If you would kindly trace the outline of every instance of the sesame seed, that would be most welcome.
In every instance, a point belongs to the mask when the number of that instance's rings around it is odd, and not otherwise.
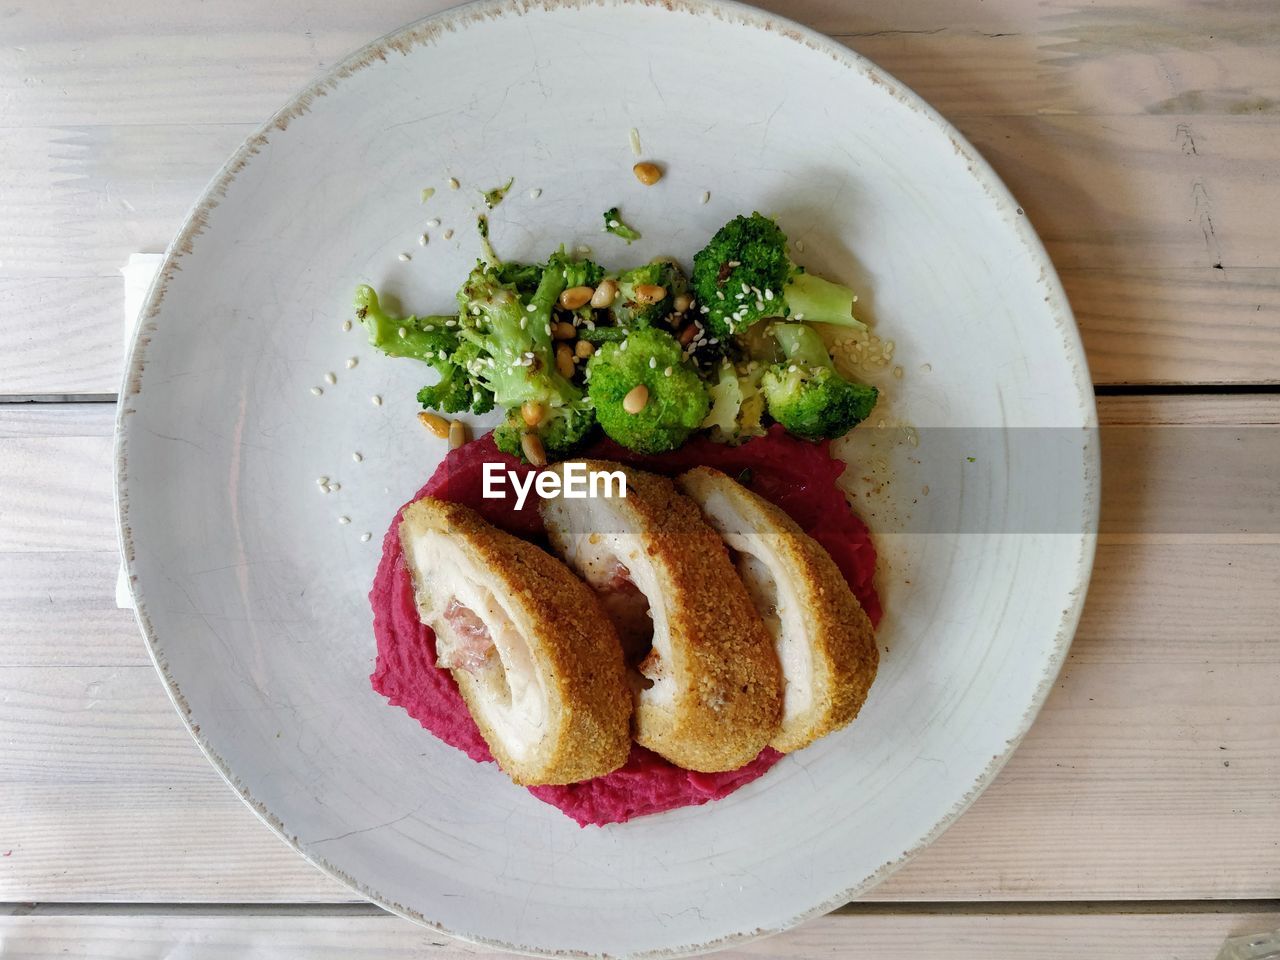
[[[772,289],[766,288],[764,292],[764,299],[770,301],[774,299],[774,295]]]
[[[619,347],[619,351],[625,351],[629,344],[629,340],[623,340]]]
[[[898,365],[892,369],[892,375],[897,379],[902,379],[904,375],[904,370],[902,366]]]
[[[338,523],[341,525],[348,525],[351,521],[348,516],[340,516],[338,519]]]
[[[699,309],[701,314],[708,315],[710,311],[710,307],[706,305],[702,305]]]
[[[521,330],[527,329],[527,317],[522,316],[519,325]]]
[[[671,366],[667,366],[664,371],[664,376],[670,377],[673,373],[673,369]]]
[[[791,373],[797,372],[798,368],[796,364],[791,364],[788,368],[788,372],[793,372]]]
[[[450,318],[445,321],[445,327],[457,327],[457,320]],[[428,326],[427,330],[434,330],[434,326]]]
[[[797,239],[794,244],[797,251],[802,253],[804,249],[804,244],[802,240]]]
[[[454,190],[458,190],[460,187],[460,182],[456,178],[450,177],[447,182],[449,189]]]
[[[925,363],[921,365],[920,370],[926,373],[931,372],[932,368],[931,363]]]
[[[656,357],[651,357],[649,360],[649,367],[654,370],[657,366],[657,362]]]
[[[437,218],[433,218],[428,220],[426,224],[427,227],[432,229],[437,228],[441,225],[441,221]]]
[[[337,492],[341,490],[341,483],[334,482],[327,485],[326,492]]]
[[[752,288],[745,282],[741,284],[741,292],[745,295],[751,292]]]
[[[701,195],[699,203],[704,204],[708,203],[710,199],[710,191],[704,191]]]
[[[725,295],[723,291],[717,290],[717,298],[722,301],[725,300]]]
[[[333,372],[329,372],[324,375],[325,381],[330,385],[336,385],[336,376]]]
[[[399,253],[398,259],[402,262],[407,262],[411,260],[410,254],[406,252]]]
[[[363,457],[361,453],[357,451],[352,453],[352,458],[354,462],[359,463],[363,461]]]
[[[586,245],[580,245],[576,248],[578,253],[583,255],[587,255],[591,253],[591,248]]]
[[[719,339],[717,338],[710,338],[708,342],[713,345],[715,345],[719,343]]]
[[[741,261],[730,260],[727,265],[731,268],[735,268],[741,266]]]
[[[609,228],[618,228],[620,224],[618,220],[612,218],[608,223]]]
[[[321,476],[316,479],[316,485],[322,487],[328,484],[329,480],[329,476]]]
[[[537,306],[532,303],[526,306],[526,311],[530,313],[536,312]]]
[[[443,235],[446,240],[452,238],[454,234],[453,228],[448,228],[450,229],[446,229]]]
[[[531,200],[535,200],[539,198],[542,193],[541,188],[536,188],[536,187],[529,190],[528,195]]]
[[[323,390],[319,387],[311,387],[310,391],[312,395],[318,397],[323,394]]]
[[[343,332],[349,332],[352,328],[353,325],[351,320],[345,320],[342,325]]]
[[[797,321],[801,321],[805,318],[803,313],[796,313],[793,318]]]
[[[376,406],[382,406],[383,401],[381,396],[376,394],[371,397],[371,402]]]
[[[423,233],[419,237],[418,241],[421,246],[426,246],[428,242],[428,238],[427,234]]]
[[[629,132],[629,141],[633,154],[637,157],[641,156],[642,149],[639,134],[637,129],[633,127]]]
[[[408,332],[406,327],[401,326],[397,329],[398,337],[403,339],[407,337]]]
[[[356,367],[358,363],[358,357],[353,356],[347,359],[345,365],[347,369],[352,369]]]
[[[552,333],[552,329],[549,323],[544,326],[545,333],[549,338]]]
[[[367,542],[371,540],[372,534],[369,532],[364,532],[360,537],[360,542]]]

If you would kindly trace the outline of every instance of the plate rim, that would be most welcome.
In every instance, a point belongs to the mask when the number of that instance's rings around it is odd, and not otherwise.
[[[409,921],[467,943],[533,956],[597,956],[577,951],[516,944],[457,931],[377,892],[321,857],[304,849],[282,820],[260,803],[206,740],[169,668],[136,581],[133,536],[129,521],[128,428],[132,400],[140,391],[149,342],[168,287],[183,257],[193,254],[193,244],[239,171],[266,146],[272,134],[285,132],[290,122],[308,112],[312,103],[349,77],[395,52],[406,56],[441,33],[465,29],[469,24],[528,12],[615,6],[658,9],[705,16],[778,34],[859,73],[944,133],[1001,213],[1017,212],[1009,220],[1034,264],[1041,266],[1040,279],[1072,372],[1087,439],[1082,449],[1086,477],[1081,531],[1068,533],[1080,553],[1070,605],[1063,611],[1042,676],[1015,731],[960,798],[915,845],[841,893],[769,927],[743,931],[704,942],[626,953],[631,958],[671,958],[695,955],[776,934],[833,910],[871,891],[944,833],[992,783],[1033,725],[1063,667],[1083,609],[1095,559],[1100,502],[1100,454],[1096,438],[1097,405],[1082,339],[1062,283],[1043,243],[1009,189],[986,160],[957,129],[918,94],[864,56],[824,34],[788,18],[735,0],[474,0],[412,21],[367,43],[306,84],[241,143],[205,186],[168,246],[144,300],[131,338],[118,397],[113,449],[113,485],[117,538],[135,618],[150,658],[176,711],[201,752],[233,791],[269,829],[316,869],[378,906]]]

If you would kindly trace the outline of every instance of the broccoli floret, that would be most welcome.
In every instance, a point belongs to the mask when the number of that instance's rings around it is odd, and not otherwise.
[[[588,438],[596,423],[595,413],[587,401],[581,400],[568,405],[552,408],[536,427],[528,426],[519,407],[509,410],[506,419],[494,429],[494,441],[500,451],[527,461],[523,446],[523,435],[531,432],[538,435],[549,460],[562,459],[576,451]]]
[[[709,437],[716,442],[736,445],[766,432],[762,421],[765,410],[765,399],[760,390],[759,384],[767,368],[759,363],[749,363],[739,367],[724,359],[717,372],[717,382],[708,389],[712,407],[701,425],[710,431]]]
[[[671,314],[675,297],[688,291],[689,282],[679,265],[669,260],[658,260],[651,263],[622,272],[617,278],[618,292],[611,309],[615,325],[625,328],[639,328],[651,326]],[[637,287],[662,287],[666,294],[659,299],[651,302],[637,295]]]
[[[507,262],[496,266],[497,277],[501,283],[514,287],[522,297],[530,297],[536,290],[542,274],[542,265]]]
[[[847,287],[809,274],[795,264],[787,253],[787,237],[774,221],[756,212],[749,216],[739,216],[723,226],[694,258],[693,284],[698,300],[707,311],[705,318],[717,336],[725,337],[745,329],[765,317],[785,317],[812,322],[830,323],[865,330],[865,326],[851,316],[855,294]]]
[[[488,209],[493,209],[503,201],[514,182],[514,177],[510,177],[506,183],[502,185],[483,192],[484,201]]]
[[[453,413],[468,410],[478,414],[488,412],[493,406],[493,396],[486,388],[472,380],[465,366],[465,357],[459,358],[459,342],[455,317],[444,316],[394,318],[383,309],[373,288],[363,284],[357,288],[355,298],[357,316],[368,331],[370,344],[389,356],[413,358],[429,364],[438,372],[440,377],[437,383],[423,387],[417,396],[424,407]]]
[[[603,216],[605,232],[611,233],[625,240],[628,244],[635,240],[641,239],[641,234],[622,220],[618,208],[614,207],[604,212]]]
[[[478,351],[469,369],[494,395],[496,402],[505,407],[517,406],[528,399],[555,405],[579,398],[580,391],[556,371],[549,328],[553,307],[565,284],[565,264],[555,255],[542,272],[536,290],[525,299],[515,287],[502,282],[499,270],[482,262],[478,263],[459,292],[459,338],[474,345]]]
[[[670,334],[652,327],[634,331],[623,343],[606,343],[592,357],[587,367],[588,394],[600,424],[610,438],[635,451],[651,454],[662,453],[679,447],[702,424],[710,405],[706,387],[692,366],[684,359],[680,345]],[[638,413],[628,413],[624,407],[624,399],[639,384],[648,390],[648,401]]]
[[[775,324],[773,331],[786,357],[785,361],[770,366],[762,379],[761,387],[767,402],[768,413],[791,433],[809,440],[840,437],[870,415],[879,394],[876,388],[846,380],[837,373],[824,344],[815,331],[801,324]]]

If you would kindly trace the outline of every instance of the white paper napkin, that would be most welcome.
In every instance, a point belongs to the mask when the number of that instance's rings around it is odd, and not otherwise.
[[[143,302],[153,280],[164,258],[162,254],[135,253],[130,255],[127,264],[120,269],[124,280],[124,317],[123,340],[126,355],[138,322]],[[131,609],[133,604],[123,563],[118,572],[116,587],[116,603],[118,608]]]

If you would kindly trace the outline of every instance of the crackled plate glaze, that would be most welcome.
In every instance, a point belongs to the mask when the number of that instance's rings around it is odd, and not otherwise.
[[[1092,396],[1078,336],[1057,278],[1023,212],[968,143],[898,82],[838,44],[782,19],[727,2],[536,2],[468,5],[413,25],[359,52],[290,103],[227,162],[174,242],[145,308],[121,398],[118,449],[119,526],[140,624],[170,695],[210,760],[269,825],[317,866],[387,908],[456,936],[528,952],[657,955],[691,952],[778,930],[859,896],[934,837],[984,788],[1030,724],[1061,664],[1080,610],[1092,558],[1097,479]],[[874,453],[897,505],[865,508],[882,538],[883,666],[861,718],[722,802],[604,829],[583,829],[487,768],[442,745],[369,689],[374,650],[367,594],[388,520],[437,465],[444,447],[416,425],[414,395],[423,378],[413,363],[374,357],[359,330],[344,332],[355,284],[368,281],[415,312],[442,311],[479,248],[474,226],[482,191],[515,177],[513,190],[492,215],[493,242],[504,256],[540,259],[559,241],[588,245],[610,267],[669,252],[687,259],[728,216],[757,208],[780,217],[812,269],[854,282],[907,375],[891,384],[891,416],[918,429],[919,445],[884,442]],[[1051,475],[1078,478],[1059,499],[1065,522],[1032,525],[1019,518],[1022,445],[997,442],[973,461],[951,450],[942,428],[1061,428]],[[645,238],[629,247],[600,231],[601,211],[618,203]],[[668,176],[648,189],[632,178],[631,128]],[[320,475],[342,486],[327,496],[316,489]],[[929,517],[927,502],[956,515]]]

